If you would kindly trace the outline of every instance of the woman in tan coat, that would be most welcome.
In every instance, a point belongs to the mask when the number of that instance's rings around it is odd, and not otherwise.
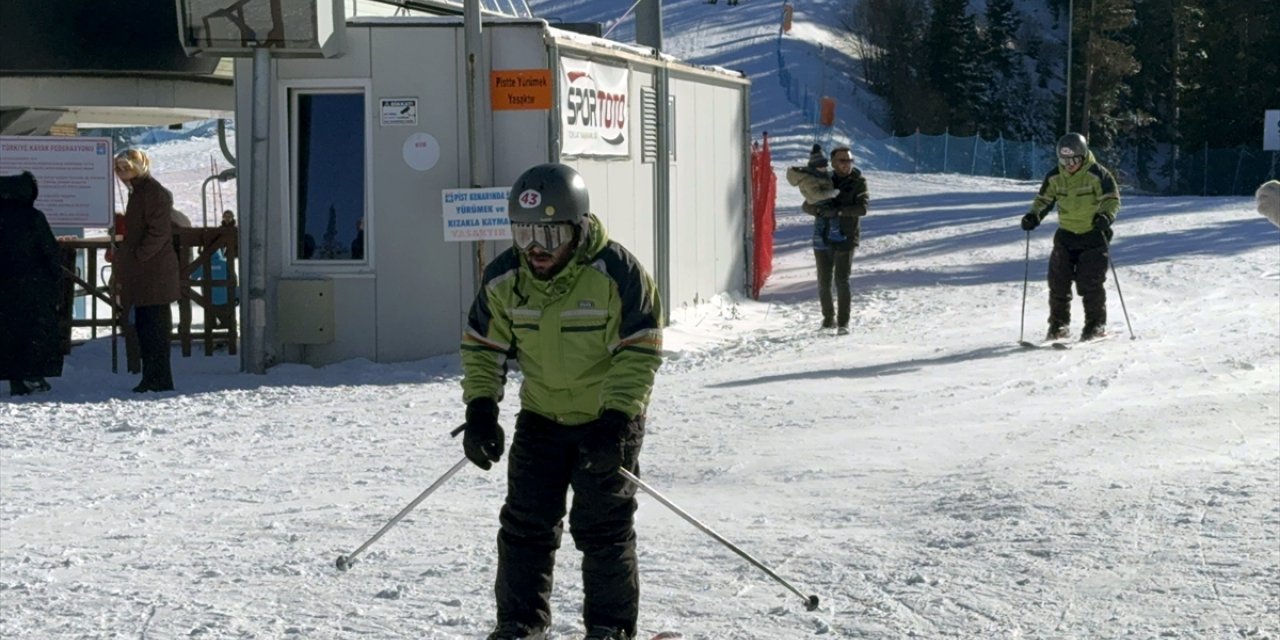
[[[170,364],[170,336],[172,328],[171,304],[179,299],[179,265],[173,244],[170,214],[173,207],[172,194],[151,176],[149,157],[138,149],[128,149],[115,156],[115,171],[118,178],[128,186],[130,193],[125,213],[125,229],[124,238],[116,258],[122,306],[132,315],[132,323],[136,328],[142,364],[142,380],[132,391],[139,392],[173,390],[173,383]]]

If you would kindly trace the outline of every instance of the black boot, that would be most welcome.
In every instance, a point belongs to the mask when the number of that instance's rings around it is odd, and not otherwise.
[[[1068,325],[1062,324],[1055,322],[1051,322],[1045,339],[1046,341],[1066,339],[1070,337],[1070,329]]]
[[[1085,341],[1107,337],[1107,332],[1105,323],[1093,321],[1088,321],[1084,327],[1080,339],[1081,341]]]
[[[10,379],[9,384],[10,392],[12,396],[19,396],[31,394],[31,389],[29,389],[21,379]]]

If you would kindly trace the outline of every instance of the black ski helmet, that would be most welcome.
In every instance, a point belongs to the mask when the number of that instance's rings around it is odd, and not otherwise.
[[[589,195],[583,178],[573,167],[557,163],[548,163],[535,166],[525,171],[513,184],[508,198],[508,217],[512,223],[579,223],[590,210]]]
[[[1088,148],[1086,140],[1080,133],[1072,132],[1061,137],[1058,142],[1056,152],[1059,158],[1064,158],[1079,157],[1083,160],[1088,154]]]

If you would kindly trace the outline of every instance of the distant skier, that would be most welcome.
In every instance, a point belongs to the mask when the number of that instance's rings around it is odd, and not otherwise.
[[[810,195],[821,196],[822,190],[800,185],[810,183],[810,178],[798,175],[793,185],[799,186],[807,198],[801,209],[815,218],[814,249],[823,328],[837,327],[837,334],[848,334],[851,300],[849,281],[854,253],[860,241],[860,219],[867,214],[869,199],[866,182],[859,170],[854,167],[851,148],[842,146],[832,150],[830,156],[834,171],[830,179],[831,188],[835,191],[834,196],[814,202],[809,201]],[[813,151],[820,156],[821,148],[816,144]],[[832,300],[833,285],[836,292],[836,305]],[[818,162],[811,155],[810,168]],[[792,172],[788,170],[788,180],[792,181]]]
[[[1070,337],[1071,286],[1073,281],[1083,303],[1085,321],[1080,339],[1085,341],[1106,336],[1106,295],[1104,286],[1109,259],[1109,242],[1113,233],[1111,227],[1121,206],[1118,187],[1111,173],[1097,161],[1080,133],[1067,133],[1057,143],[1058,166],[1048,172],[1028,213],[1021,219],[1021,228],[1028,232],[1035,229],[1056,204],[1058,208],[1059,228],[1055,234],[1048,270],[1049,298],[1049,328],[1045,340],[1058,340]]]
[[[648,400],[661,359],[661,303],[654,282],[631,253],[608,238],[601,221],[591,213],[587,187],[577,171],[563,164],[542,164],[525,171],[511,189],[508,208],[514,244],[487,265],[462,338],[463,398],[467,404],[464,449],[468,460],[488,470],[503,454],[504,432],[498,421],[498,403],[503,397],[508,359],[515,358],[524,374],[509,460],[506,502],[501,511],[496,585],[497,625],[488,640],[543,639],[551,621],[550,599],[555,558],[563,530],[567,489],[574,489],[568,525],[576,546],[583,554],[584,619],[588,640],[633,640],[638,617],[639,587],[634,527],[635,487],[616,471],[621,467],[637,474]]]
[[[1280,226],[1280,181],[1275,180],[1271,180],[1262,184],[1255,194],[1257,209],[1261,214],[1277,226]]]

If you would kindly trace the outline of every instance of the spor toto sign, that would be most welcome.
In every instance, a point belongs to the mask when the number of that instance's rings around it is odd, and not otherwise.
[[[560,58],[560,106],[563,137],[561,151],[563,155],[586,156],[629,156],[629,73],[627,69],[569,58]]]

